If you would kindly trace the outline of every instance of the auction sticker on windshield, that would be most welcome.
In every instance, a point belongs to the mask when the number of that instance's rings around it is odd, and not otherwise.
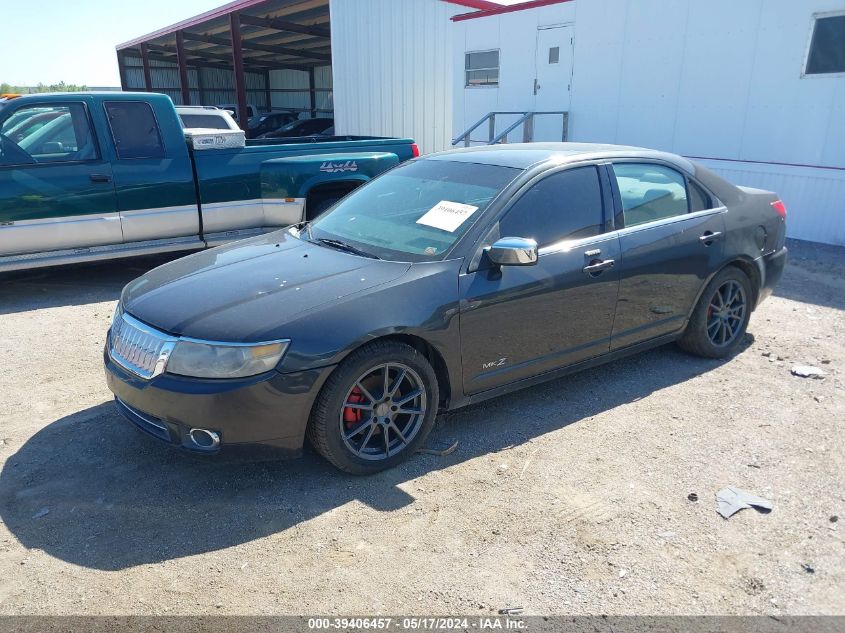
[[[418,219],[416,223],[443,230],[451,233],[458,229],[474,212],[478,210],[478,207],[444,200],[440,202]]]

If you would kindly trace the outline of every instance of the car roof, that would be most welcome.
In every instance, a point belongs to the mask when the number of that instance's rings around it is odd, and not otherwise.
[[[139,101],[137,100],[150,101],[169,100],[169,96],[158,93],[136,92],[109,91],[93,91],[89,92],[67,92],[45,93],[35,93],[23,95],[13,100],[14,104],[27,103],[34,101],[41,102],[59,102],[90,98],[94,97],[110,101]]]
[[[526,169],[545,163],[561,164],[589,160],[627,158],[638,158],[658,160],[670,163],[688,172],[694,172],[694,165],[688,160],[675,154],[639,147],[609,144],[559,142],[561,143],[537,143],[488,145],[457,149],[431,154],[425,157],[428,160],[437,160],[483,164]]]

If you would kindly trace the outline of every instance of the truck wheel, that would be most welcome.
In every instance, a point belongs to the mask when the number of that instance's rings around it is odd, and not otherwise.
[[[750,318],[752,306],[752,285],[746,274],[736,267],[729,266],[716,275],[707,286],[702,294],[683,335],[678,341],[679,347],[692,354],[709,358],[724,358],[735,352],[746,330]]]
[[[390,468],[410,457],[425,440],[433,427],[439,403],[438,383],[434,370],[425,357],[411,346],[391,341],[371,343],[353,353],[337,367],[322,389],[313,408],[307,431],[308,440],[321,455],[339,469],[352,474],[370,474]]]

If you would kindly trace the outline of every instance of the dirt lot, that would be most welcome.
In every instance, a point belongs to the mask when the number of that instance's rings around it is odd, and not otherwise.
[[[594,613],[845,614],[845,389],[845,250],[793,242],[791,264],[776,294],[753,316],[744,351],[725,363],[688,357],[671,346],[448,415],[433,433],[432,445],[459,440],[459,449],[447,458],[421,454],[396,470],[366,479],[340,475],[310,452],[299,461],[255,464],[200,460],[182,456],[140,435],[115,413],[101,373],[101,348],[121,285],[158,262],[149,260],[16,275],[0,281],[0,614],[281,614],[285,613],[488,614],[502,607],[523,606],[527,614]],[[774,510],[766,515],[747,509],[726,521],[714,511],[714,492],[731,484],[773,499]],[[822,381],[790,375],[794,364],[814,364],[828,373]]]

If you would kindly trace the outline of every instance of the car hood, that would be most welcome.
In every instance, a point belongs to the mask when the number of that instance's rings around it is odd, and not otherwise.
[[[376,260],[357,256],[302,240],[284,230],[195,254],[158,267],[127,285],[122,294],[123,310],[156,328],[175,335],[218,341],[255,342],[278,338],[278,328],[296,316],[397,279],[410,269],[410,263]]]

